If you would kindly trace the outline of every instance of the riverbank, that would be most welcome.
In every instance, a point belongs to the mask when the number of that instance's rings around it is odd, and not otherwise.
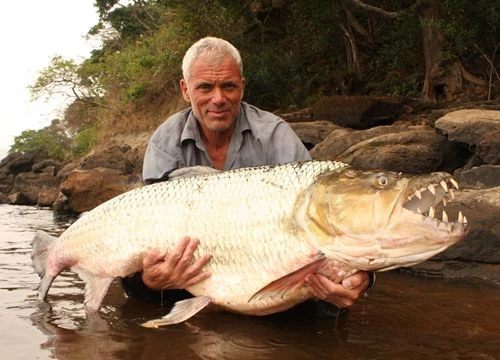
[[[460,208],[467,209],[466,215],[472,227],[464,242],[446,251],[434,260],[412,268],[413,272],[430,276],[483,278],[500,284],[500,148],[500,104],[492,102],[484,103],[450,104],[445,108],[435,108],[405,99],[383,98],[360,96],[333,96],[322,98],[310,108],[295,112],[279,114],[290,123],[315,160],[336,159],[361,169],[382,169],[410,173],[425,173],[437,171],[446,171],[454,174],[461,187],[455,194],[455,201],[449,204],[450,211]],[[47,153],[11,154],[0,162],[0,203],[35,205],[52,208],[56,213],[80,214],[126,191],[142,185],[141,176],[142,162],[149,134],[142,133],[134,137],[110,139],[106,148],[97,148],[84,158],[68,163],[59,163],[47,158]]]

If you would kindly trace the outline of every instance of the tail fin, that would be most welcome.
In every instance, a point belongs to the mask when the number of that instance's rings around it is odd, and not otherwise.
[[[37,231],[34,238],[32,242],[32,252],[31,257],[33,266],[36,272],[42,277],[43,277],[45,273],[48,256],[53,242],[56,238],[42,231]]]

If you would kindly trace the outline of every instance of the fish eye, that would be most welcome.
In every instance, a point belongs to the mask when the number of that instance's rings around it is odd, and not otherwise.
[[[387,186],[389,182],[389,179],[385,176],[379,176],[378,179],[378,184],[381,186]]]

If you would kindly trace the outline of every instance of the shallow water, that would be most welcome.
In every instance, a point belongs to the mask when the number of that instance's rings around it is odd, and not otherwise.
[[[267,317],[248,317],[225,313],[203,313],[183,324],[161,329],[140,328],[139,323],[163,315],[165,311],[156,304],[126,300],[117,282],[113,284],[105,300],[99,317],[86,319],[83,305],[83,284],[73,273],[64,273],[55,280],[49,292],[47,304],[37,302],[34,288],[39,281],[30,264],[30,241],[38,228],[58,235],[72,220],[54,217],[52,212],[31,207],[0,205],[0,348],[4,359],[280,359],[500,359],[500,288],[488,283],[477,281],[426,279],[393,272],[379,274],[377,285],[368,298],[360,299],[351,310],[335,318],[317,319],[295,318],[289,314]]]

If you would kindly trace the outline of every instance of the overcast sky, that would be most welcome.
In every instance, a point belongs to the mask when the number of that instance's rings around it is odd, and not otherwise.
[[[55,55],[59,55],[79,61],[89,56],[91,49],[97,42],[84,39],[88,30],[97,23],[98,17],[92,0],[17,0],[2,3],[2,18],[0,22],[0,28],[2,52],[0,59],[0,77],[1,81],[0,92],[1,105],[0,110],[0,160],[12,144],[15,136],[20,135],[23,130],[32,129],[39,129],[50,124],[51,120],[57,117],[57,109],[65,106],[62,99],[51,99],[47,101],[30,102],[30,91],[26,88],[33,83],[42,69],[49,65],[51,58]]]

